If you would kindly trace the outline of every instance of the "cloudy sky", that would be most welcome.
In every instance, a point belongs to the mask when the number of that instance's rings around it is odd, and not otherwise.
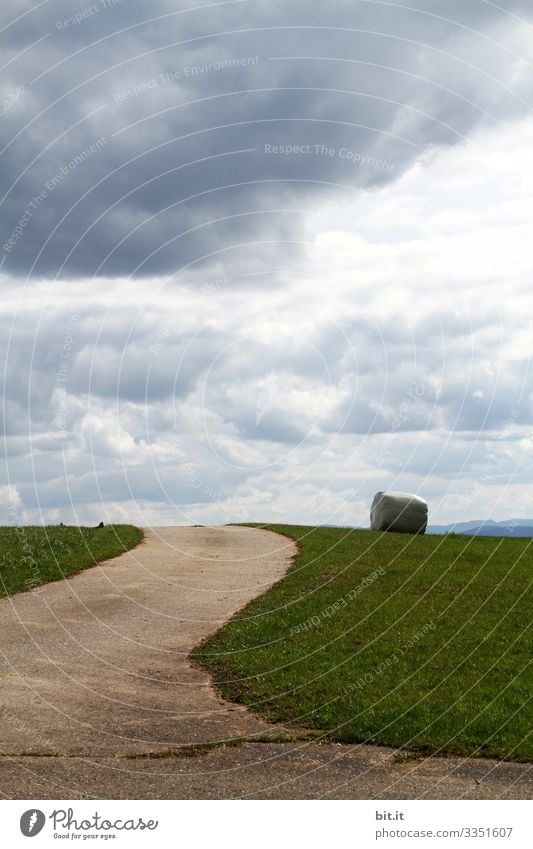
[[[533,516],[531,433],[533,411],[531,374],[533,239],[533,3],[529,0],[413,0],[412,4],[381,0],[236,0],[191,4],[129,0],[4,0],[0,14],[1,61],[0,146],[2,237],[0,256],[4,459],[0,484],[1,523],[131,521],[144,524],[215,523],[244,520],[368,525],[369,500],[380,488],[414,491],[428,499],[433,522]]]

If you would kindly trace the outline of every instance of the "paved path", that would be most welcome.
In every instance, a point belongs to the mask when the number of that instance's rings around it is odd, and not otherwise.
[[[282,577],[295,552],[295,543],[269,532],[239,527],[209,528],[172,527],[147,529],[144,542],[132,552],[83,572],[73,578],[0,600],[0,711],[1,725],[0,792],[4,798],[245,798],[531,798],[533,794],[533,767],[437,758],[396,764],[394,751],[382,748],[303,742],[252,742],[280,734],[293,735],[295,730],[271,726],[242,707],[224,701],[213,689],[207,674],[189,664],[189,650],[255,596]],[[190,747],[200,743],[226,744],[199,754]],[[227,744],[244,737],[251,742],[236,747]]]

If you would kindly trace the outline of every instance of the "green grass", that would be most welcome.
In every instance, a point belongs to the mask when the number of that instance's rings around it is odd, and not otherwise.
[[[36,527],[32,526],[0,527],[0,596],[8,595],[74,574],[103,560],[116,556],[138,544],[142,538],[142,531],[132,525],[109,525],[103,528],[87,528],[54,526]]]
[[[454,753],[518,760],[533,760],[531,695],[533,691],[531,628],[532,615],[531,588],[533,541],[526,539],[449,536],[414,536],[339,529],[269,525],[263,526],[299,541],[299,555],[285,578],[253,602],[192,653],[195,659],[210,670],[225,697],[248,705],[268,719],[323,730],[333,740],[349,742],[370,742],[420,752]]]

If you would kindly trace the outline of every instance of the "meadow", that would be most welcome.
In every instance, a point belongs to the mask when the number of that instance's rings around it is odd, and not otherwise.
[[[50,581],[55,581],[74,574],[101,561],[117,556],[138,544],[142,538],[142,531],[131,525],[109,525],[102,528],[93,528],[69,526],[24,526],[0,527],[0,597],[30,589]]]
[[[270,720],[318,730],[328,739],[351,743],[364,742],[399,747],[409,756],[433,752],[533,761],[531,696],[533,689],[531,655],[533,540],[459,535],[417,536],[333,528],[263,525],[298,542],[299,552],[286,577],[252,602],[193,653],[194,658],[211,672],[224,697],[246,705]]]

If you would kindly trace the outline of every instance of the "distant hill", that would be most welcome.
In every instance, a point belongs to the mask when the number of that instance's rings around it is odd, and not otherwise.
[[[517,537],[533,537],[533,519],[510,519],[497,522],[493,520],[474,520],[466,522],[459,522],[447,525],[428,525],[427,534],[443,534],[452,532],[469,535]]]
[[[428,525],[426,534],[441,535],[452,532],[467,535],[526,538],[533,538],[533,519],[511,519],[498,522],[491,520],[483,520],[479,519],[465,522],[459,522],[447,525]],[[353,530],[370,530],[359,526],[352,526],[328,524],[324,524],[320,527]]]

